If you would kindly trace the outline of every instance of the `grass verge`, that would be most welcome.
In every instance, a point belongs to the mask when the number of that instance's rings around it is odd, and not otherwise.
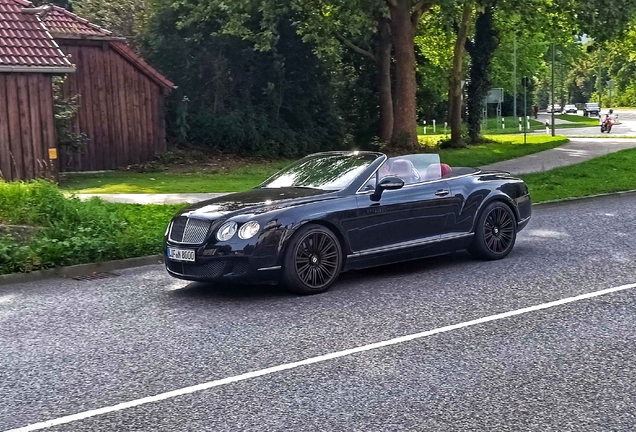
[[[542,202],[561,199],[583,197],[598,194],[616,192],[636,189],[636,175],[634,175],[634,166],[636,166],[636,149],[628,149],[596,158],[585,162],[540,173],[527,174],[521,176],[529,187],[533,202]]]
[[[488,135],[497,134],[514,134],[519,133],[519,118],[511,117],[504,117],[505,130],[502,126],[502,121],[495,118],[487,118],[482,124],[482,134]],[[445,133],[444,122],[436,124],[435,133],[432,124],[424,126],[418,126],[418,135],[433,135],[450,133],[450,128],[447,127]],[[544,127],[543,123],[534,119],[530,119],[530,126],[529,131],[538,130]],[[466,131],[466,125],[462,124],[462,130]]]
[[[477,145],[472,145],[464,149],[444,149],[436,151],[440,154],[440,159],[444,162],[452,166],[462,166],[477,167],[524,156],[557,147],[568,142],[568,138],[561,136],[555,136],[533,135],[527,136],[526,144],[522,135],[493,135],[485,137],[495,142]]]
[[[277,162],[255,163],[220,171],[174,173],[168,172],[157,172],[143,173],[131,171],[118,171],[96,174],[73,174],[65,176],[60,182],[60,189],[77,193],[96,194],[153,193],[198,193],[221,192],[237,192],[251,188],[259,184],[269,176],[290,163],[286,160]]]
[[[141,173],[132,171],[118,171],[99,174],[76,174],[67,176],[61,180],[60,189],[77,193],[97,193],[110,194],[133,193],[195,193],[236,192],[246,190],[256,186],[272,174],[289,163],[291,161],[280,161],[278,162],[252,163],[244,166],[229,168],[223,171],[193,172],[180,173],[164,172]],[[542,135],[528,135],[526,144],[523,144],[523,135],[486,135],[493,143],[469,146],[465,149],[453,149],[441,150],[437,149],[437,143],[445,135],[428,135],[419,137],[422,145],[427,147],[427,151],[438,152],[444,162],[456,166],[480,166],[527,155],[556,147],[567,142],[567,138],[561,136],[553,137]]]
[[[595,126],[599,125],[599,121],[598,117],[587,117],[578,115],[566,114],[561,114],[559,115],[555,115],[555,119],[556,118],[563,120],[578,124],[575,127]],[[555,125],[559,127],[567,126],[565,125]],[[567,125],[570,127],[574,127],[574,125]]]
[[[161,253],[163,234],[170,219],[182,206],[137,205],[108,203],[95,199],[85,202],[64,196],[55,185],[42,181],[27,183],[8,183],[0,181],[0,225],[5,225],[0,236],[0,274],[31,271],[48,268],[143,256]],[[14,225],[29,227],[29,234],[25,235],[25,229],[15,229],[21,234],[10,234]]]

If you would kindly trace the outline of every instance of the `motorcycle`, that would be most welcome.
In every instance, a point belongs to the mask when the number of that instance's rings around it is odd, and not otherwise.
[[[606,116],[605,120],[601,123],[601,133],[606,132],[609,134],[612,128],[616,121],[615,119],[609,116]]]

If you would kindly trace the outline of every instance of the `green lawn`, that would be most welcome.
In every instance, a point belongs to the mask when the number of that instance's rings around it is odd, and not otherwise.
[[[556,118],[563,120],[572,122],[577,123],[577,127],[591,126],[595,126],[599,125],[599,121],[597,117],[587,117],[578,115],[566,114],[561,114],[559,115],[555,115]],[[555,125],[558,127],[563,127],[567,125]]]
[[[580,197],[598,194],[636,189],[636,175],[633,170],[636,165],[636,149],[629,149],[613,153],[578,164],[540,173],[522,175],[529,187],[533,202],[541,202],[560,199]]]
[[[491,135],[485,137],[497,142],[488,144],[476,145],[472,145],[464,149],[443,149],[438,151],[442,161],[452,166],[462,166],[477,167],[523,156],[554,148],[569,142],[567,138],[562,136],[528,135],[526,144],[524,144],[524,139],[523,135]]]
[[[162,172],[142,173],[131,171],[117,171],[99,174],[74,174],[66,176],[60,179],[60,186],[62,190],[84,193],[120,194],[125,193],[194,193],[217,192],[235,192],[245,190],[256,186],[272,174],[290,163],[292,161],[279,161],[260,164],[253,163],[225,171],[198,173],[180,173]]]
[[[254,163],[249,165],[217,172],[195,173],[176,173],[164,172],[142,173],[127,171],[118,171],[100,174],[74,174],[62,178],[60,186],[62,190],[79,193],[188,193],[233,192],[245,190],[258,185],[270,175],[289,163],[289,161]],[[522,135],[494,135],[486,137],[496,141],[496,143],[472,146],[465,149],[432,150],[440,153],[443,161],[454,166],[479,166],[510,159],[557,147],[567,142],[565,137],[553,137],[542,135],[529,135],[524,145]],[[425,136],[426,145],[435,145],[442,135]]]
[[[512,134],[519,133],[518,123],[519,123],[518,117],[504,117],[505,130],[501,126],[501,120],[497,121],[497,118],[488,118],[482,125],[482,133],[487,135],[496,134]],[[438,123],[434,134],[432,124],[427,124],[426,129],[426,134],[424,132],[424,125],[418,126],[418,135],[432,135],[444,134],[444,122]],[[538,130],[544,127],[543,123],[530,118],[530,127],[529,131]],[[446,133],[450,135],[450,128],[446,127]],[[465,124],[462,126],[463,130],[467,130]]]

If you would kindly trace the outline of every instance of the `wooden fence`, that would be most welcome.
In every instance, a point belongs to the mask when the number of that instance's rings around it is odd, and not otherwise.
[[[38,73],[0,73],[0,177],[8,181],[15,180],[28,180],[41,177],[50,178],[57,178],[55,128],[54,123],[52,81],[51,76]]]

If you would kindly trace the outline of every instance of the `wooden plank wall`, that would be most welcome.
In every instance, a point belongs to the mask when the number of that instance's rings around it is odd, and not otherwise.
[[[57,170],[55,161],[49,160],[49,149],[56,147],[53,107],[52,80],[50,75],[34,73],[25,74],[15,73],[0,73],[0,178],[7,180],[29,180],[37,178],[57,179]]]
[[[63,51],[71,56],[70,61],[76,65],[76,72],[68,76],[63,92],[67,97],[80,94],[80,108],[75,120],[75,130],[86,134],[90,140],[84,155],[80,156],[68,154],[61,149],[60,169],[64,171],[87,171],[106,170],[146,162],[166,149],[164,102],[163,89],[105,43],[82,41],[65,41],[57,41]]]

